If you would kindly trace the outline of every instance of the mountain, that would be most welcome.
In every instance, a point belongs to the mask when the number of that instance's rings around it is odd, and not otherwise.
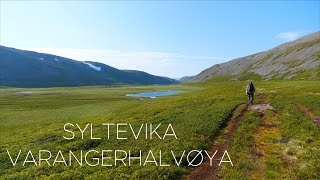
[[[283,44],[267,51],[262,52],[232,60],[228,62],[220,64],[217,64],[203,71],[199,74],[193,77],[189,82],[196,82],[205,81],[209,79],[234,80],[263,79],[316,79],[320,77],[320,31],[312,34],[302,37],[294,41]]]
[[[194,76],[185,76],[178,79],[180,82],[186,82],[190,81],[193,77]]]
[[[82,62],[54,55],[22,50],[1,46],[0,47],[0,86],[25,87],[45,87],[68,86],[79,86],[102,85],[127,84],[136,85],[167,84],[175,84],[180,82],[178,81],[164,77],[155,76],[141,71],[121,70],[115,68],[101,63],[89,61]]]

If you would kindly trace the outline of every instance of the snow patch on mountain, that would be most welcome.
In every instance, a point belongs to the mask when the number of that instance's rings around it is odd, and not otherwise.
[[[86,64],[91,68],[97,71],[101,71],[101,67],[95,66],[90,63],[84,62],[84,64]]]

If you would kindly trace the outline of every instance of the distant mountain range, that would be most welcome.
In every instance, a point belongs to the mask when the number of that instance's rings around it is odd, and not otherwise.
[[[22,50],[1,46],[0,47],[0,86],[25,87],[46,87],[69,86],[80,86],[103,85],[128,84],[133,85],[169,84],[174,84],[179,83],[179,81],[164,77],[155,76],[144,72],[132,70],[120,70],[102,63],[90,61],[82,62],[54,55]]]
[[[137,85],[166,84],[175,84],[180,82],[196,82],[205,81],[210,79],[225,80],[242,80],[285,79],[320,79],[320,31],[298,39],[294,41],[286,43],[269,50],[244,57],[235,59],[225,63],[217,64],[195,76],[189,76],[181,78],[180,81],[164,77],[155,76],[142,71],[128,70],[120,70],[102,63],[87,61],[83,62],[54,55],[22,50],[0,46],[0,86],[23,87],[47,87],[70,86],[112,85],[124,85],[122,84]]]
[[[294,41],[286,43],[269,50],[244,57],[232,60],[228,62],[220,64],[217,64],[203,71],[199,74],[189,79],[188,82],[196,82],[205,81],[209,79],[226,80],[245,80],[254,79],[258,80],[265,79],[320,79],[320,31],[312,34],[302,37]]]

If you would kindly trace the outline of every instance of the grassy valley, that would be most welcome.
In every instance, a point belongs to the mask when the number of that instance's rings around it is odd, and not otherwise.
[[[73,88],[32,88],[28,89],[12,88],[0,88],[0,102],[1,106],[0,115],[1,140],[0,155],[1,168],[0,175],[2,179],[11,178],[25,178],[72,179],[82,178],[93,179],[105,178],[112,179],[116,178],[129,179],[167,179],[186,178],[192,170],[184,159],[181,166],[175,166],[174,161],[168,152],[172,150],[179,156],[183,150],[197,149],[202,150],[213,148],[211,142],[220,136],[226,122],[236,107],[247,102],[244,90],[248,82],[227,82],[207,81],[209,82],[162,86],[85,87]],[[260,81],[255,83],[257,91],[256,103],[270,103],[274,110],[268,110],[262,115],[254,110],[249,110],[240,118],[235,130],[226,147],[235,166],[222,165],[215,175],[220,178],[233,179],[240,177],[251,179],[262,178],[319,178],[320,145],[319,130],[319,125],[295,105],[300,104],[316,116],[320,117],[320,112],[317,107],[320,101],[320,81]],[[146,158],[148,150],[155,152],[163,151],[162,161],[173,166],[167,167],[158,167],[151,163],[141,166],[136,162],[130,166],[120,165],[109,167],[98,166],[92,167],[75,165],[66,167],[62,162],[50,167],[46,164],[37,167],[31,163],[21,166],[22,162],[26,155],[28,150],[33,150],[35,158],[39,149],[50,150],[54,155],[60,150],[65,153],[66,160],[70,149],[79,156],[80,150],[91,150],[116,149],[129,150],[134,154],[143,151],[142,157]],[[155,126],[159,124],[165,125],[172,123],[178,139],[170,137],[163,139],[156,138],[152,139],[139,138],[135,139],[128,133],[128,140],[116,140],[116,131],[110,131],[110,139],[90,140],[90,132],[86,132],[82,141],[80,131],[75,131],[75,139],[67,140],[62,137],[69,135],[62,129],[65,123],[76,123],[83,127],[88,123],[92,123],[95,135],[105,137],[103,123],[131,123],[136,132],[142,123],[151,123]],[[123,96],[128,93],[169,90],[176,89],[184,91],[175,95],[160,97],[155,99],[131,97]],[[23,152],[17,166],[12,166],[6,150],[10,150],[15,157],[21,148]],[[167,126],[162,126],[158,129],[160,134],[165,132]],[[98,155],[91,154],[91,159]],[[18,92],[32,92],[26,94]],[[155,153],[156,159],[160,155]]]

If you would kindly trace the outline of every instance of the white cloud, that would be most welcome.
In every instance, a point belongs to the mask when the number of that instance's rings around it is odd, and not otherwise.
[[[85,49],[54,48],[22,48],[22,49],[52,54],[77,60],[82,61],[92,61],[101,62],[119,69],[141,70],[155,75],[165,76],[175,78],[190,75],[194,75],[199,73],[203,70],[215,64],[224,62],[232,58],[221,57],[203,56],[186,55],[177,53],[167,52],[159,52],[147,51],[141,52],[123,51],[107,50]]]
[[[296,39],[301,36],[301,33],[297,32],[282,32],[280,33],[279,33],[277,37],[284,40],[288,42],[288,41],[292,41]]]

